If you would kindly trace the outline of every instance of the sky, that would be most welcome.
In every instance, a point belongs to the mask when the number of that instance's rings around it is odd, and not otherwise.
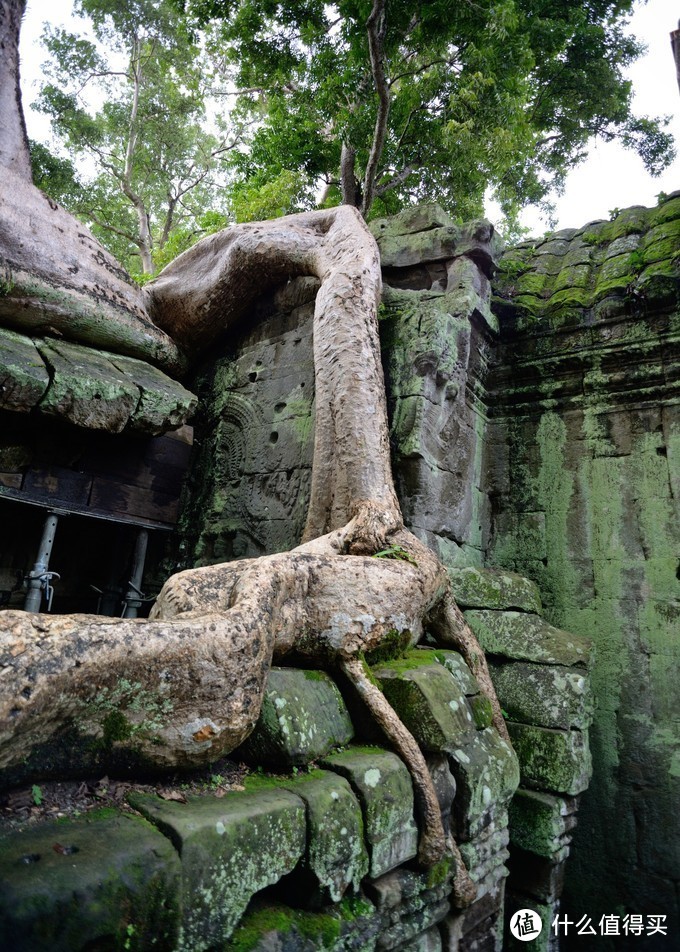
[[[586,161],[568,175],[564,195],[556,197],[556,228],[579,227],[593,220],[609,218],[611,210],[637,204],[650,206],[656,204],[656,195],[662,191],[668,193],[680,189],[680,157],[659,177],[653,178],[645,171],[642,161],[635,153],[624,149],[615,143],[593,142]],[[628,75],[633,83],[635,112],[639,114],[671,116],[670,128],[680,149],[680,96],[668,34],[677,27],[680,10],[677,0],[649,0],[646,4],[639,4],[631,22],[630,31],[647,45],[649,51],[630,68]],[[49,140],[49,121],[28,107],[40,80],[40,65],[47,56],[38,43],[44,22],[68,26],[75,31],[82,28],[82,19],[71,20],[72,0],[29,0],[23,25],[20,50],[22,87],[29,137],[42,141]],[[537,211],[528,210],[522,220],[534,235],[541,235],[550,225]],[[486,212],[493,221],[498,212],[491,204]]]

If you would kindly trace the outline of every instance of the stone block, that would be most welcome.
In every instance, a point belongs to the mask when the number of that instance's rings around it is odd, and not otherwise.
[[[180,860],[170,841],[145,820],[129,815],[52,822],[0,838],[0,948],[14,952],[78,952],[93,949],[112,949],[137,948],[174,949],[180,923]]]
[[[450,758],[451,769],[456,779],[458,794],[454,803],[455,820],[459,838],[466,840],[478,834],[490,814],[504,809],[519,786],[519,767],[516,754],[493,727],[476,732],[471,742],[453,751]]]
[[[509,809],[510,837],[512,845],[544,857],[551,857],[561,849],[569,839],[568,835],[573,825],[573,816],[570,812],[571,802],[564,798],[542,792],[520,788],[512,799]]]
[[[128,376],[117,369],[106,354],[76,344],[39,341],[37,345],[41,355],[51,370],[52,381],[39,406],[41,413],[59,417],[83,428],[119,433],[125,428],[136,409],[140,398],[139,388]]]
[[[539,590],[535,583],[519,574],[498,569],[483,569],[471,567],[464,568],[449,569],[449,577],[451,581],[451,590],[458,605],[463,608],[480,608],[502,610],[517,610],[539,614],[542,608]]]
[[[269,674],[259,719],[254,730],[235,755],[252,763],[269,765],[292,766],[306,765],[326,754],[333,748],[347,744],[354,735],[352,723],[340,692],[330,677],[324,673],[290,668],[272,668]]]
[[[575,795],[587,789],[592,773],[592,765],[587,732],[576,730],[559,730],[508,722],[508,730],[520,763],[522,783],[528,787],[556,793]]]
[[[241,952],[338,952],[346,952],[351,949],[371,951],[375,949],[376,939],[381,927],[381,920],[371,903],[362,898],[344,900],[336,905],[317,912],[292,908],[279,902],[268,902],[255,900],[242,919],[227,945],[220,948]]]
[[[463,658],[458,652],[447,650],[437,650],[434,656],[436,661],[444,666],[452,675],[468,698],[479,694],[481,690],[479,685]]]
[[[377,877],[415,857],[417,853],[418,833],[413,814],[414,804],[411,780],[406,766],[395,754],[378,748],[355,748],[328,756],[321,761],[322,766],[338,773],[349,781],[362,807],[364,823],[364,831],[370,860],[369,873],[371,877]]]
[[[433,927],[424,932],[420,933],[417,937],[406,943],[399,946],[398,952],[442,952],[442,942],[440,933],[438,928]]]
[[[130,794],[130,803],[172,840],[182,858],[182,921],[179,946],[187,952],[202,952],[227,941],[254,895],[292,871],[305,854],[306,840],[305,804],[300,798],[283,789],[241,793],[231,793],[220,799],[212,797],[193,798],[183,804],[144,794]]]
[[[136,359],[119,355],[110,355],[111,363],[132,380],[139,390],[139,401],[130,419],[129,429],[145,433],[159,434],[178,427],[187,421],[196,408],[197,398],[179,383],[151,365]]]
[[[513,721],[541,726],[567,729],[572,728],[586,729],[592,721],[593,709],[593,700],[588,676],[584,671],[556,665],[549,665],[524,662],[514,662],[507,664],[489,663],[489,670],[501,706]]]
[[[368,872],[368,854],[364,843],[362,810],[347,780],[335,772],[317,770],[292,782],[282,781],[282,786],[299,797],[306,804],[307,826],[307,843],[305,855],[295,874],[291,887],[295,904],[315,907],[340,901],[349,888],[357,891],[363,878]]]
[[[537,615],[506,611],[471,610],[465,612],[465,617],[487,655],[499,655],[516,660],[523,660],[546,664],[557,664],[567,666],[587,667],[591,664],[592,644],[589,639],[555,628]]]
[[[559,900],[563,890],[567,858],[569,850],[564,848],[555,858],[548,858],[514,847],[510,855],[509,868],[513,888],[528,895],[540,902],[551,903]]]
[[[373,671],[387,699],[423,750],[434,752],[449,752],[467,743],[476,731],[472,711],[465,695],[458,683],[447,669],[436,661],[434,652],[421,649],[412,650],[405,658],[374,667]]]
[[[33,341],[25,336],[6,329],[0,329],[0,408],[18,412],[27,412],[37,405],[47,389],[50,379],[47,369]]]

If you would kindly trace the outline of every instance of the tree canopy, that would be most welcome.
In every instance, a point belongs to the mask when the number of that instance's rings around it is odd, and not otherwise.
[[[37,108],[48,114],[71,159],[78,162],[88,155],[96,171],[93,179],[84,184],[67,160],[54,158],[44,146],[34,145],[32,150],[35,181],[84,218],[130,270],[149,274],[189,243],[191,234],[206,230],[205,214],[215,202],[221,160],[240,138],[219,116],[210,124],[206,117],[206,87],[211,77],[211,66],[202,49],[200,37],[169,3],[141,0],[77,0],[75,12],[90,18],[97,42],[48,26],[43,41],[50,55]]]
[[[355,204],[366,214],[391,211],[420,200],[435,198],[463,218],[481,214],[485,190],[490,185],[510,217],[526,204],[542,202],[584,156],[590,137],[617,138],[639,152],[650,172],[659,172],[673,157],[672,139],[663,130],[663,121],[633,115],[632,90],[622,71],[642,52],[639,44],[622,30],[634,0],[589,0],[579,4],[542,0],[435,0],[424,5],[397,0],[342,0],[332,5],[314,0],[186,0],[189,11],[204,19],[222,19],[222,38],[239,91],[237,110],[260,120],[248,151],[238,156],[241,175],[246,183],[270,183],[285,171],[301,173],[300,198],[325,182],[325,200]]]
[[[551,191],[561,187],[568,172],[584,158],[591,138],[617,139],[640,154],[649,172],[658,173],[674,158],[674,146],[663,119],[634,115],[631,86],[623,71],[642,52],[639,43],[623,31],[634,0],[588,0],[580,4],[540,0],[440,0],[418,5],[400,0],[341,0],[333,5],[316,0],[77,0],[76,9],[92,18],[99,45],[56,29],[45,35],[53,66],[40,100],[73,159],[85,153],[95,157],[99,174],[86,190],[42,154],[34,159],[51,173],[43,184],[71,183],[60,199],[88,220],[116,253],[129,263],[131,246],[147,273],[227,218],[244,222],[337,203],[354,204],[368,218],[434,198],[463,220],[483,215],[485,194],[492,189],[510,223],[527,204],[547,205]],[[107,100],[95,110],[85,105],[84,88],[100,83]]]

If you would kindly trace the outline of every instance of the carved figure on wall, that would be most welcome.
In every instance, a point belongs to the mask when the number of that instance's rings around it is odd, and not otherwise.
[[[85,737],[105,736],[157,767],[189,767],[211,762],[240,745],[256,723],[271,662],[287,656],[346,674],[411,772],[421,819],[419,861],[428,866],[456,846],[444,833],[437,799],[422,753],[369,675],[363,656],[388,639],[415,645],[427,627],[440,642],[462,652],[492,704],[496,729],[508,736],[482,652],[450,595],[445,567],[404,525],[391,474],[386,404],[376,318],[382,286],[378,248],[356,209],[346,206],[229,228],[186,251],[143,290],[134,285],[85,229],[32,185],[19,97],[6,95],[2,102],[0,252],[6,291],[0,303],[0,320],[9,325],[47,329],[117,352],[140,354],[174,372],[203,353],[242,319],[258,295],[299,275],[314,275],[320,283],[313,316],[316,410],[311,494],[303,543],[291,552],[188,570],[168,579],[148,620],[79,615],[57,616],[11,611],[0,613],[0,769],[16,764],[59,732],[71,728]],[[1,90],[18,90],[17,42],[22,0],[1,0]],[[460,904],[471,901],[476,890],[458,853],[456,891]],[[387,549],[398,558],[374,558]]]

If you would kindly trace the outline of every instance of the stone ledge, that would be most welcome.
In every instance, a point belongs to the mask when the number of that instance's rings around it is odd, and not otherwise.
[[[542,607],[538,586],[530,580],[516,573],[497,569],[481,569],[473,567],[450,568],[448,572],[451,583],[451,590],[458,605],[462,608],[479,608],[499,610],[513,610],[540,614]]]
[[[114,433],[125,431],[156,435],[181,426],[195,410],[196,397],[176,381],[155,367],[141,360],[94,349],[84,345],[48,338],[30,338],[11,330],[0,328],[0,409],[26,413],[35,410],[40,415],[57,417],[83,428]]]
[[[417,856],[418,832],[414,819],[413,789],[408,771],[400,758],[391,752],[375,748],[352,748],[344,752],[333,754],[321,760],[321,765],[327,769],[335,771],[348,780],[362,807],[366,843],[369,854],[369,873],[374,879]]]
[[[68,952],[88,948],[126,948],[125,941],[134,942],[130,948],[174,948],[179,925],[180,885],[180,860],[172,844],[146,821],[129,814],[46,823],[34,829],[0,838],[0,947],[13,952]]]
[[[273,789],[256,793],[230,794],[223,798],[194,798],[185,804],[163,800],[152,795],[130,794],[129,802],[170,838],[180,853],[182,864],[181,886],[182,912],[179,948],[201,952],[229,939],[254,894],[278,881],[293,870],[306,851],[305,805],[301,799],[285,790]]]

